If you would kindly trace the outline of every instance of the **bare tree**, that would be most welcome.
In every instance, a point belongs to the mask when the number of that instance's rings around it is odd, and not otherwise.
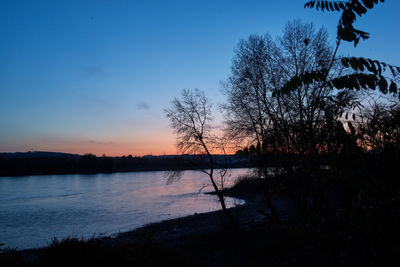
[[[387,150],[400,150],[400,104],[395,97],[383,97],[374,95],[369,98],[367,102],[369,106],[365,105],[361,113],[357,115],[356,127],[355,131],[357,132],[359,143],[365,151],[373,151],[377,153]]]
[[[322,71],[330,67],[329,77],[341,71],[331,60],[333,52],[327,42],[327,32],[323,28],[316,31],[312,23],[302,23],[297,20],[287,24],[284,29],[282,37],[275,39],[268,35],[261,36],[253,35],[246,40],[240,41],[233,60],[232,71],[230,77],[224,85],[224,91],[228,101],[223,107],[227,114],[226,119],[227,130],[232,137],[245,140],[251,144],[261,143],[264,148],[268,145],[274,150],[291,152],[303,154],[317,150],[321,136],[320,132],[325,126],[327,119],[337,119],[347,106],[352,97],[352,92],[342,93],[323,85],[323,79],[307,84],[301,84],[282,94],[283,88],[293,76],[306,75],[308,73],[321,71],[321,76],[326,74]]]
[[[216,173],[215,168],[215,162],[212,153],[218,152],[225,154],[225,148],[224,143],[221,138],[212,133],[211,121],[212,123],[211,108],[212,106],[209,99],[205,96],[204,92],[197,89],[193,90],[184,89],[181,94],[181,99],[175,98],[172,102],[172,107],[165,109],[166,116],[170,121],[173,128],[177,136],[177,148],[180,153],[199,154],[205,156],[207,168],[200,168],[203,172],[207,174],[214,189],[224,213],[227,217],[231,224],[235,227],[237,226],[236,222],[226,207],[225,198],[222,192],[224,184],[224,179],[226,175],[227,171],[226,167]],[[201,158],[195,158],[198,160]]]
[[[354,93],[350,91],[342,92],[333,89],[325,83],[327,77],[331,78],[342,72],[337,63],[333,61],[335,52],[328,44],[327,32],[323,28],[316,30],[312,23],[302,23],[299,19],[288,23],[284,28],[282,36],[274,39],[268,34],[263,36],[251,35],[248,39],[240,41],[235,53],[232,66],[231,74],[224,86],[224,92],[227,97],[227,101],[223,108],[226,112],[226,129],[231,138],[238,138],[258,147],[262,148],[257,158],[264,177],[269,179],[266,167],[271,164],[269,154],[284,156],[284,160],[273,163],[283,165],[289,174],[293,171],[292,165],[293,157],[308,158],[299,162],[307,163],[310,168],[319,167],[317,155],[321,149],[329,148],[326,132],[328,125],[333,130],[341,125],[335,123],[340,117],[351,105],[354,98]],[[309,83],[292,83],[292,78],[297,76],[306,77],[312,74],[321,78]],[[268,207],[272,216],[276,212],[271,204],[270,187],[266,193]]]

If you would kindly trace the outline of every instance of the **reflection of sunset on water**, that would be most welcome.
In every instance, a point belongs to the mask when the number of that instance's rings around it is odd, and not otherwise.
[[[221,209],[216,196],[198,192],[210,180],[204,173],[197,171],[184,171],[181,178],[167,185],[166,172],[149,172],[122,173],[87,175],[58,175],[36,176],[22,176],[17,179],[4,177],[0,180],[0,229],[2,229],[2,241],[11,246],[22,248],[38,247],[44,245],[54,237],[75,236],[89,237],[97,233],[111,234],[129,230],[152,222]],[[246,173],[248,169],[232,169],[231,182],[238,176]],[[235,203],[242,203],[242,201],[228,198],[227,205],[231,206]],[[211,188],[205,188],[203,192],[211,191]]]

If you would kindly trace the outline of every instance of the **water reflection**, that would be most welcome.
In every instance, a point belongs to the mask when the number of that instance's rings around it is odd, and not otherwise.
[[[196,193],[202,186],[208,183],[208,178],[202,172],[185,171],[180,179],[167,186],[164,172],[147,172],[86,175],[58,175],[15,177],[8,177],[0,178],[0,243],[4,243],[8,246],[21,248],[31,248],[46,245],[53,237],[62,238],[68,236],[89,237],[95,234],[103,233],[108,235],[132,229],[151,222],[219,209],[219,205],[215,196]],[[232,182],[235,177],[246,173],[246,169],[234,169],[228,183]],[[236,200],[228,199],[228,205],[233,205]]]

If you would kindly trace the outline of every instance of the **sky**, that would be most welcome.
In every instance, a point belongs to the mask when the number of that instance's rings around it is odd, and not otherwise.
[[[317,28],[324,27],[329,31],[330,44],[334,44],[339,13],[320,12],[302,7],[306,1],[298,0],[263,1],[251,0],[210,1],[206,0],[165,1],[105,0],[0,0],[0,152],[49,151],[116,156],[125,155],[152,155],[175,154],[175,137],[162,110],[185,88],[204,90],[215,106],[224,101],[220,83],[228,78],[235,47],[241,39],[246,38],[251,34],[269,33],[273,36],[279,35],[287,22],[296,19],[314,23]],[[339,54],[373,58],[394,65],[400,65],[398,46],[400,39],[399,18],[400,0],[386,0],[357,21],[356,27],[372,34],[369,40],[360,42],[356,49],[349,43],[340,47]],[[220,112],[215,108],[217,124],[221,123]]]

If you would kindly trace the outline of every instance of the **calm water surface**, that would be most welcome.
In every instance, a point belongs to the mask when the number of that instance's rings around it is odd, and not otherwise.
[[[110,235],[120,232],[130,230],[149,223],[196,213],[208,212],[219,209],[219,205],[215,196],[198,193],[199,189],[208,182],[207,176],[201,172],[189,171],[184,171],[181,179],[171,184],[166,184],[165,172],[143,172],[85,175],[56,175],[13,177],[0,177],[0,243],[20,249],[33,248],[46,245],[55,237],[60,239],[67,236],[88,237],[101,234]],[[248,169],[233,169],[227,183],[232,183],[237,176],[245,174]],[[228,206],[243,202],[233,199],[228,199]],[[205,191],[212,191],[209,186]]]

